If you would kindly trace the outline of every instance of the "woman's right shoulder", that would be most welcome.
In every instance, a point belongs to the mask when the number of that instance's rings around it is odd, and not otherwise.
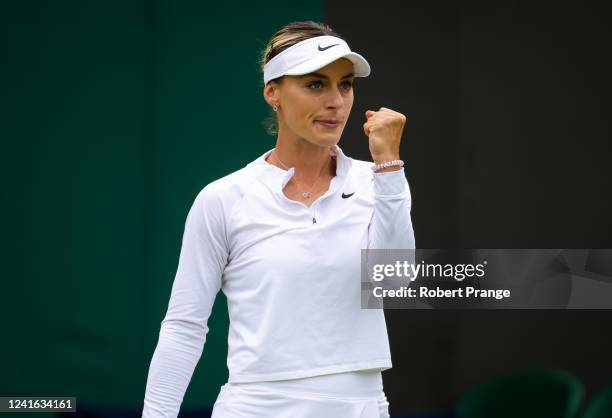
[[[204,203],[211,203],[214,201],[221,204],[226,207],[231,206],[235,202],[241,199],[249,189],[252,182],[257,181],[258,173],[257,167],[249,165],[226,175],[207,184],[201,189],[195,200]]]

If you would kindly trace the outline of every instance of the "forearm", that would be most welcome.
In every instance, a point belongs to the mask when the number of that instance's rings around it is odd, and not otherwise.
[[[406,249],[415,248],[415,241],[413,227],[410,214],[411,208],[411,197],[409,187],[405,177],[404,168],[388,171],[374,173],[374,193],[375,203],[374,212],[369,231],[369,249]]]
[[[177,417],[184,396],[196,366],[202,354],[206,331],[198,324],[182,321],[164,321],[161,328],[158,343],[151,361],[147,381],[142,418],[173,418]]]

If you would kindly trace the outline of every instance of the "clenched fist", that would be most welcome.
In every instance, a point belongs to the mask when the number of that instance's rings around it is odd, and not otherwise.
[[[379,163],[399,159],[399,150],[404,126],[407,118],[402,114],[385,107],[382,107],[377,111],[366,110],[365,115],[367,119],[363,126],[365,134],[369,137],[369,147],[374,163]],[[390,167],[390,169],[399,169],[396,167]],[[386,168],[380,171],[388,171]]]

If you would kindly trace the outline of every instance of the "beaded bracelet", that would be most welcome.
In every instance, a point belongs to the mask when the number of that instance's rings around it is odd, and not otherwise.
[[[377,164],[376,164],[371,167],[372,171],[375,172],[383,168],[394,166],[404,167],[404,163],[403,160],[394,160],[392,161],[385,162]]]

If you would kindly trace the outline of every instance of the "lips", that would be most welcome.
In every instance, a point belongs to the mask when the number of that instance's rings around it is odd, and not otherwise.
[[[336,120],[317,120],[316,122],[325,127],[330,128],[335,128],[339,126],[340,126],[340,121]]]

